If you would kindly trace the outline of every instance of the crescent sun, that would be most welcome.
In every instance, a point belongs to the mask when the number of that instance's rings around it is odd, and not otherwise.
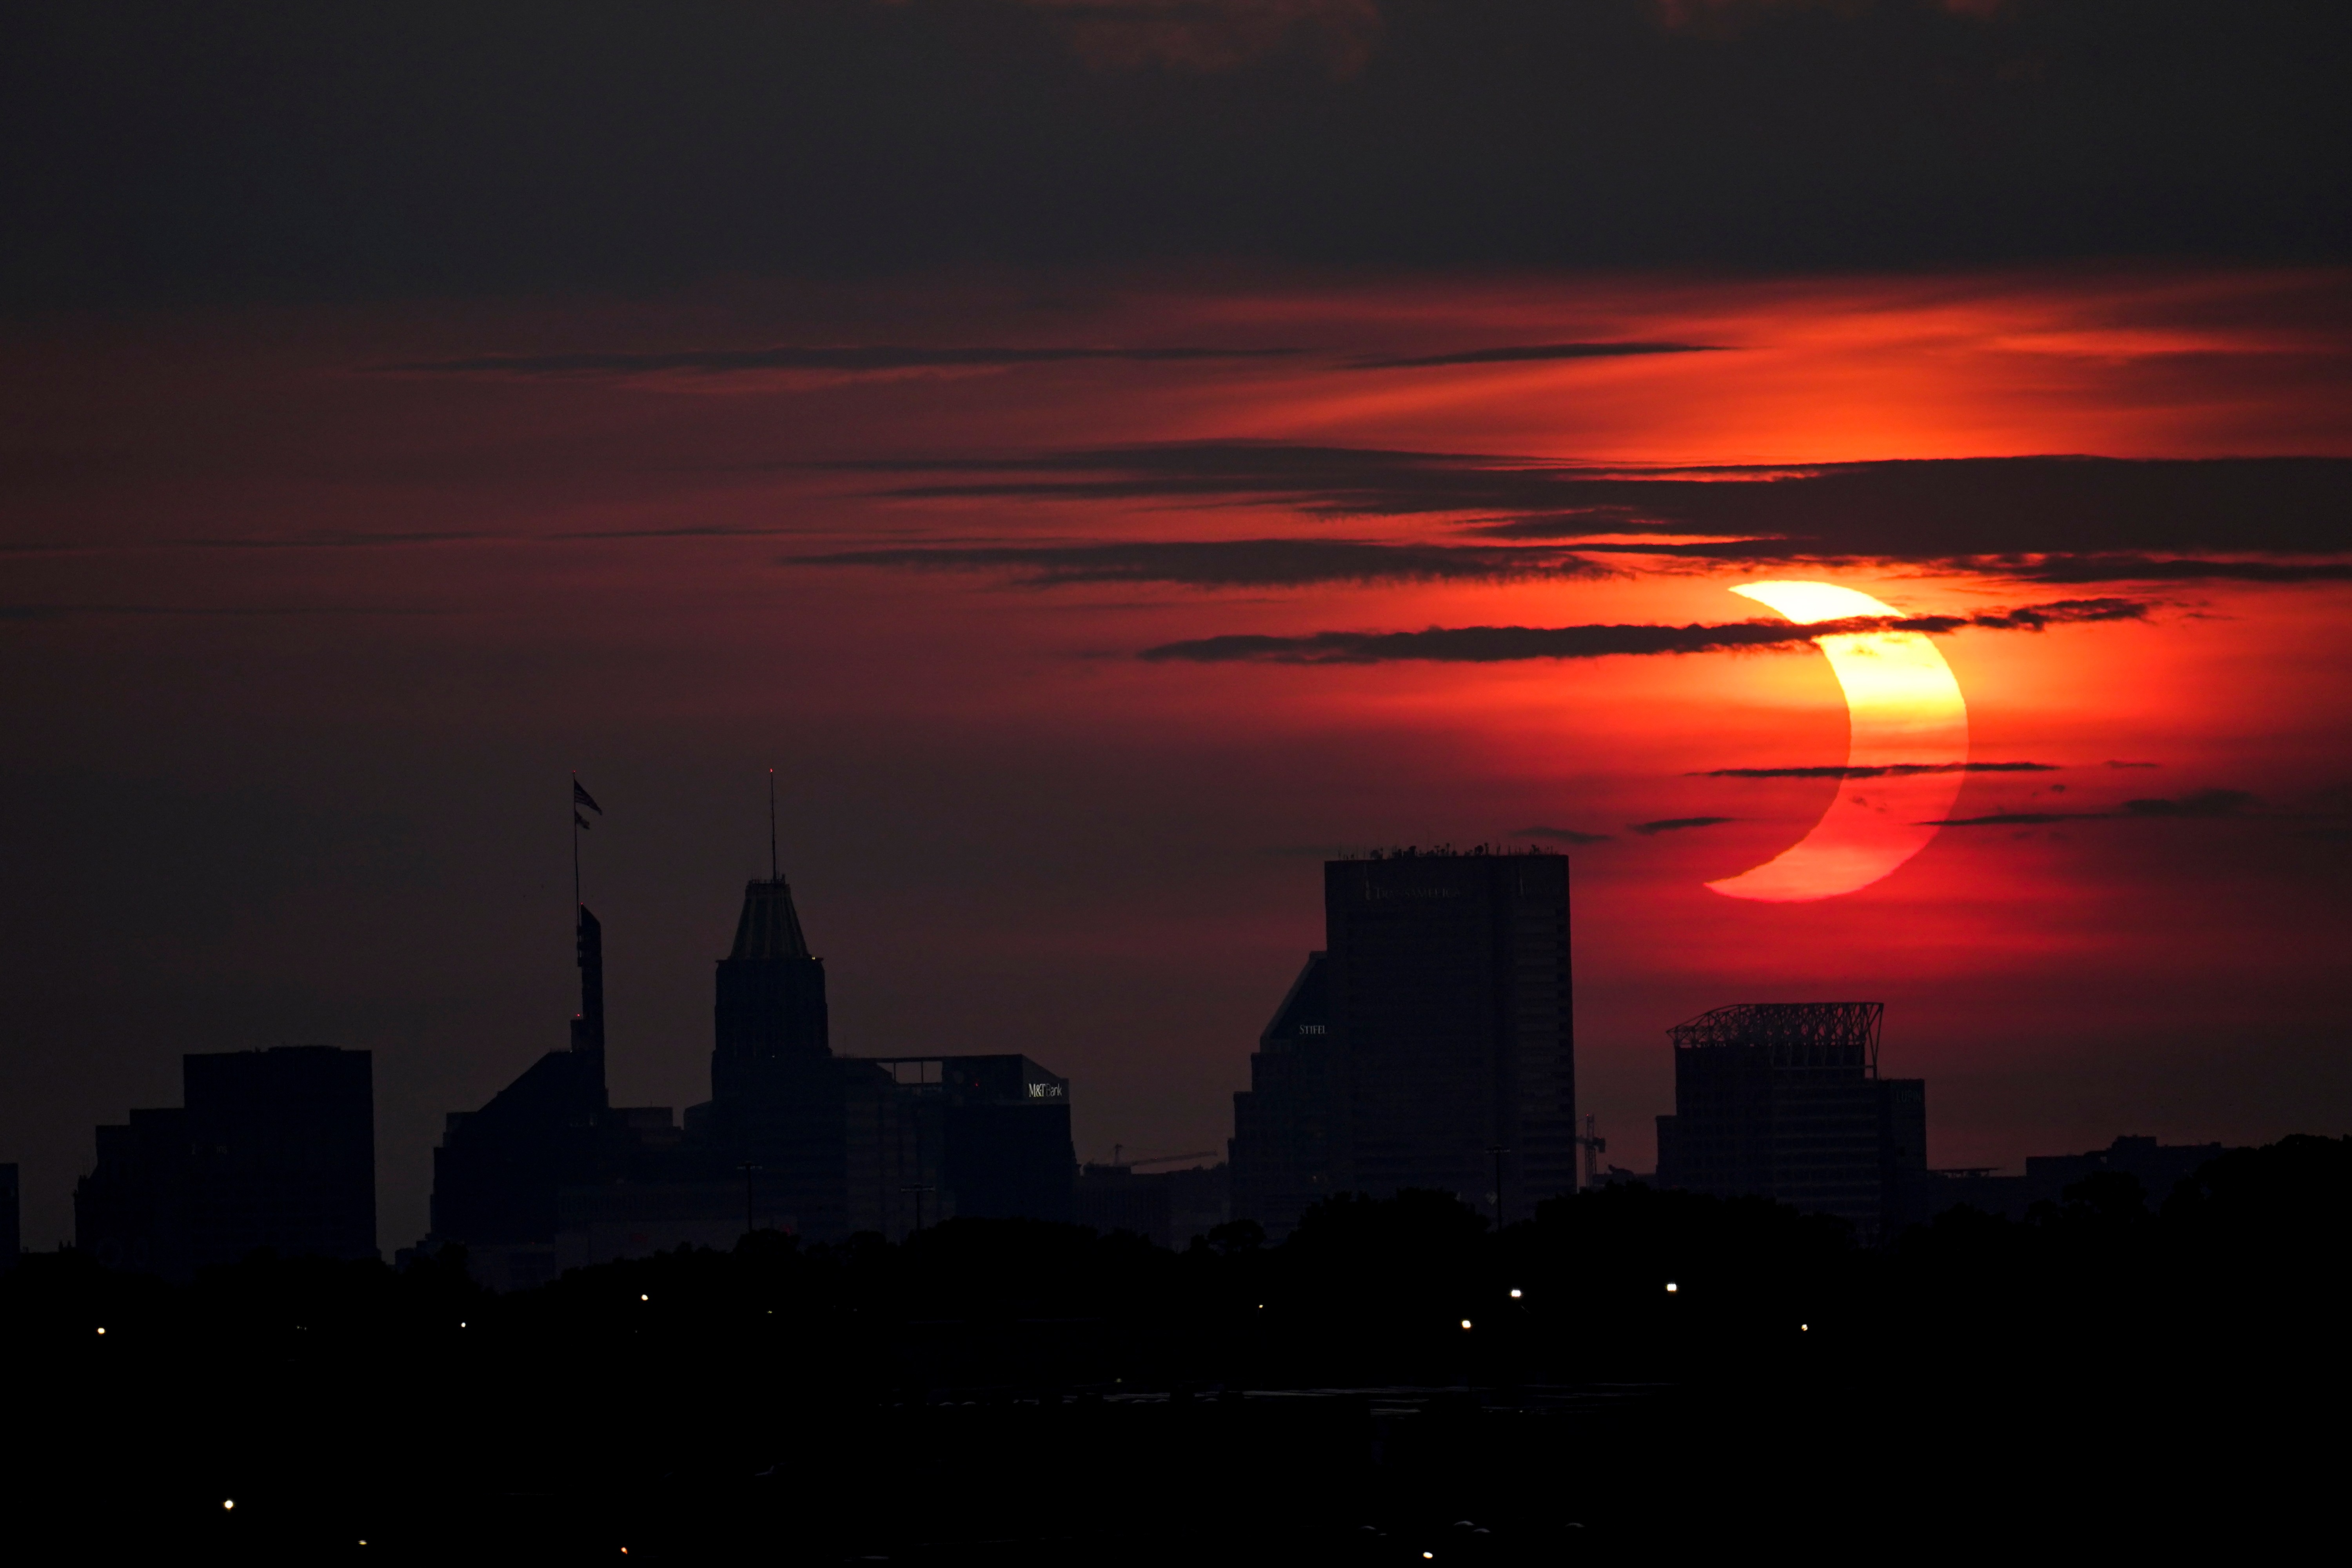
[[[1729,897],[1781,903],[1815,900],[1849,893],[1879,881],[1906,863],[1931,841],[1957,799],[1969,750],[1966,704],[1948,664],[1927,636],[1914,631],[1828,635],[1815,639],[1844,691],[1849,715],[1849,776],[1818,822],[1799,842],[1764,864],[1705,886]],[[1902,613],[1864,593],[1825,583],[1766,581],[1732,588],[1799,625]],[[1858,770],[1883,768],[1933,770],[1892,775],[1852,776]]]

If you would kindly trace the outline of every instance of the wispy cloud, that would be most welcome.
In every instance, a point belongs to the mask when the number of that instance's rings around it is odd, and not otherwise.
[[[1629,831],[1646,837],[1664,833],[1702,828],[1733,822],[1740,819],[1727,816],[1700,816],[1661,819],[1627,826]]]
[[[2215,582],[2287,584],[2352,581],[2352,561],[2258,561],[2164,557],[2123,553],[2088,554],[2051,554],[2027,560],[1974,560],[1954,563],[1989,574],[2048,584],[2086,584],[2097,583]]]
[[[880,345],[776,345],[749,349],[705,349],[648,352],[601,351],[548,353],[482,354],[451,359],[389,363],[375,368],[392,374],[559,378],[670,375],[724,376],[773,371],[821,372],[852,375],[928,370],[980,370],[1090,362],[1162,363],[1287,358],[1307,351],[1284,347],[1063,345],[1039,347],[884,344]]]
[[[2178,797],[2143,798],[2126,801],[2118,811],[2061,813],[2005,812],[1970,817],[1945,819],[1940,826],[1957,827],[2046,825],[2065,822],[2075,822],[2180,818],[2210,820],[2245,816],[2261,804],[2259,798],[2248,791],[2228,788],[2206,788]]]
[[[1822,636],[1898,631],[1940,636],[1968,628],[2038,631],[2054,624],[2143,619],[2150,606],[2135,600],[2099,599],[2066,601],[1964,616],[1864,617],[1799,626],[1777,620],[1690,626],[1599,625],[1550,627],[1497,626],[1424,629],[1412,632],[1323,631],[1296,637],[1237,634],[1177,642],[1145,649],[1138,657],[1154,661],[1355,664],[1411,660],[1475,663],[1784,648],[1803,646]]]
[[[53,605],[0,605],[0,621],[37,622],[56,620],[116,617],[263,618],[286,617],[396,617],[451,615],[464,612],[436,607],[342,605],[226,605],[210,606],[108,604],[60,604]]]
[[[1003,572],[1031,585],[1157,582],[1201,587],[1295,586],[1328,583],[1500,581],[1595,577],[1612,574],[1609,569],[1557,548],[1389,543],[1344,540],[1270,538],[1219,541],[964,547],[902,547],[793,557],[798,563],[930,571]]]
[[[867,472],[934,476],[887,492],[914,497],[1011,496],[1046,500],[1143,500],[1279,505],[1314,516],[1425,516],[1461,519],[1489,538],[1570,543],[1590,551],[1752,563],[1872,561],[1936,562],[2044,581],[2333,580],[2343,563],[2307,558],[2352,554],[2352,458],[2292,458],[2168,460],[2057,456],[1649,470],[1507,455],[1221,440],[1071,450],[1008,458],[910,459],[852,465]],[[1654,542],[1590,542],[1594,535],[1660,534]],[[2271,564],[2234,558],[2276,554],[2306,558]]]
[[[1832,765],[1766,768],[1725,768],[1690,773],[1685,776],[1749,779],[1904,777],[1957,773],[2008,773],[2060,771],[2063,765],[2025,762],[1969,762],[1932,764],[1895,764],[1859,766]]]
[[[1590,342],[1541,344],[1514,345],[1406,357],[1359,359],[1346,368],[1362,371],[1423,368],[1663,355],[1721,352],[1721,346],[1665,342]]]
[[[1558,841],[1579,845],[1590,845],[1610,840],[1614,836],[1605,833],[1593,833],[1556,826],[1535,826],[1513,830],[1509,836],[1513,837]]]

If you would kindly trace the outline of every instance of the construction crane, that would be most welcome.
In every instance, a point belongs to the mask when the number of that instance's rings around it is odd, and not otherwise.
[[[1594,1118],[1589,1114],[1585,1118],[1585,1131],[1583,1136],[1573,1138],[1572,1142],[1580,1147],[1582,1153],[1583,1175],[1582,1187],[1588,1191],[1597,1186],[1597,1155],[1604,1152],[1607,1146],[1605,1138],[1596,1136]]]

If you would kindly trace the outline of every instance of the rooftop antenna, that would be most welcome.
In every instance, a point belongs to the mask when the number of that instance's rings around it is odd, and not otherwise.
[[[778,880],[780,876],[778,868],[775,785],[774,770],[772,766],[768,771],[769,795],[769,811],[771,833],[771,882]]]

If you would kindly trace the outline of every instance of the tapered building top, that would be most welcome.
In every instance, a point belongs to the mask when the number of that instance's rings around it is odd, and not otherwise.
[[[812,955],[802,931],[788,883],[781,876],[748,883],[730,959],[735,960],[808,960]]]

